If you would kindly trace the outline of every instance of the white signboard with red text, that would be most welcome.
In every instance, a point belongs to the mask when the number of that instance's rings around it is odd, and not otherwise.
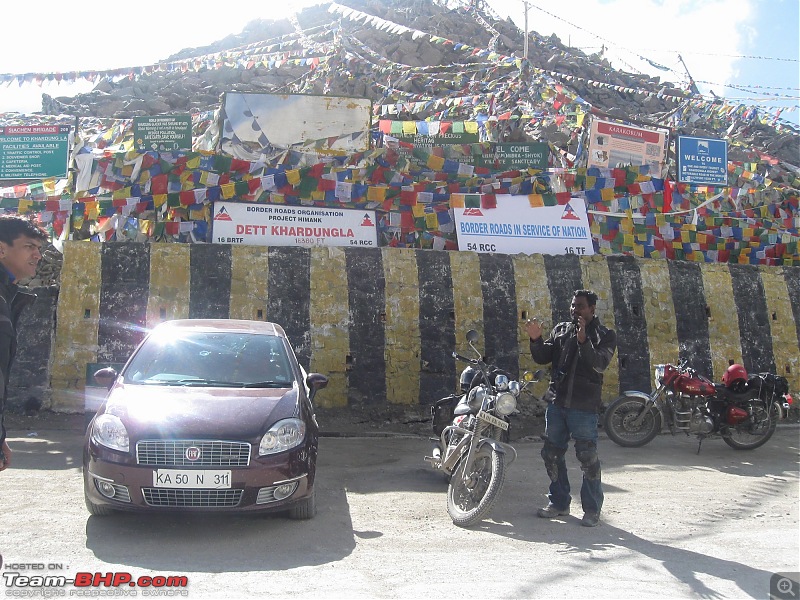
[[[375,211],[340,209],[336,208],[226,202],[215,202],[213,210],[213,242],[242,245],[279,246],[344,246],[377,247],[377,236]]]
[[[654,130],[594,119],[590,127],[589,153],[587,167],[615,168],[630,165],[638,166],[649,165],[653,176],[659,176],[665,161],[667,146],[667,130]]]
[[[497,208],[453,208],[459,250],[473,251],[481,253],[523,254],[545,254],[558,255],[569,254],[590,255],[594,254],[585,203],[582,198],[573,198],[566,205],[531,207],[527,196],[517,196],[497,195]]]

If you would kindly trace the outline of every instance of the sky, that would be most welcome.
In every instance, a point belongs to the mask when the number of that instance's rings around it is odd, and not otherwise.
[[[545,0],[485,0],[500,19],[509,17],[524,30],[526,4],[528,29],[546,36],[555,33],[564,43],[591,53],[602,50],[615,68],[631,72],[640,72],[676,83],[686,82],[689,72],[703,94],[715,93],[733,102],[760,106],[773,112],[782,107],[781,119],[800,124],[800,2],[796,0],[581,0],[577,2]],[[74,9],[74,3],[34,2],[6,2],[3,7],[4,30],[0,40],[0,74],[48,73],[93,70],[105,70],[154,64],[185,48],[202,46],[239,32],[253,19],[281,19],[305,6],[319,4],[319,0],[260,3],[247,0],[176,2],[161,0],[140,0],[135,3],[109,2],[88,11]],[[91,91],[93,83],[14,84],[0,84],[0,111],[32,112],[41,110],[41,93],[64,97]],[[670,70],[664,71],[649,64],[646,59]]]

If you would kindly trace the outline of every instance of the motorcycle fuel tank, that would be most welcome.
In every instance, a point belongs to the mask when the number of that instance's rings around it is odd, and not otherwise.
[[[676,391],[691,395],[713,396],[716,392],[713,383],[705,381],[701,379],[683,374],[681,374],[676,378],[674,386]]]

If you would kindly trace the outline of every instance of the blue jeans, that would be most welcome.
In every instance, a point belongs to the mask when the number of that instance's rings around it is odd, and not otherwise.
[[[552,473],[548,497],[551,503],[559,509],[567,509],[571,503],[570,488],[565,457],[570,437],[574,438],[576,453],[584,472],[580,495],[583,512],[594,512],[599,514],[603,504],[604,496],[600,476],[600,467],[596,452],[598,417],[598,413],[566,408],[550,403],[545,411],[545,435],[546,439],[543,458],[547,450],[551,451],[551,466],[556,468],[557,472]],[[549,460],[545,457],[546,466]]]

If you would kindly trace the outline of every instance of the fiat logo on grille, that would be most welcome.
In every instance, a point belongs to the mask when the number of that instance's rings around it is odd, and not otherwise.
[[[201,456],[201,449],[195,446],[190,446],[185,451],[185,455],[186,459],[193,462],[199,460]]]

